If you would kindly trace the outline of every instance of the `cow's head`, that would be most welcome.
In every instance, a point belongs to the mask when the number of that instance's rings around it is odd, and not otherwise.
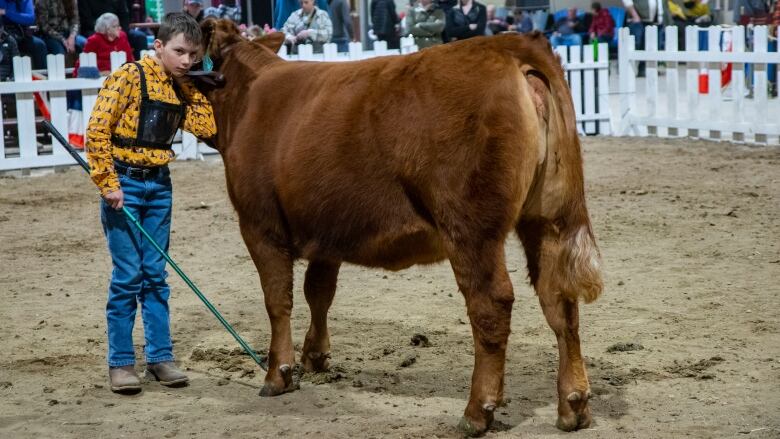
[[[237,26],[233,21],[226,19],[220,19],[208,18],[201,23],[201,28],[203,36],[203,47],[205,52],[211,59],[214,63],[214,69],[217,70],[225,57],[234,46],[235,44],[246,41],[242,36]],[[252,40],[252,43],[265,47],[276,53],[284,42],[284,34],[280,32],[275,32]]]
[[[214,70],[218,70],[221,63],[225,56],[233,46],[243,40],[237,26],[233,21],[226,19],[216,19],[211,17],[204,20],[201,24],[201,29],[203,36],[202,46],[205,54],[214,62]]]

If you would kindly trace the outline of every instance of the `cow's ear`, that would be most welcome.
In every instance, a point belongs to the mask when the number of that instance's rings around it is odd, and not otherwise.
[[[275,53],[278,52],[285,40],[285,34],[281,32],[274,32],[259,38],[257,38],[253,41],[259,44],[268,48]]]

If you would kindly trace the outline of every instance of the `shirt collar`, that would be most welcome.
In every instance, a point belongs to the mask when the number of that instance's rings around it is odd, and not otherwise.
[[[152,56],[147,55],[142,58],[143,59],[139,62],[151,69],[161,82],[166,83],[171,81],[171,76],[164,72],[162,67],[158,63]]]

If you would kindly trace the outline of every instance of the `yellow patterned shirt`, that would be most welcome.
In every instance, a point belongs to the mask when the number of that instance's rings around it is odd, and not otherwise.
[[[142,166],[163,166],[174,158],[173,150],[136,147],[118,147],[113,145],[111,139],[112,134],[125,138],[136,138],[141,97],[139,70],[131,63],[127,63],[108,77],[100,90],[87,127],[86,154],[91,170],[91,177],[103,196],[120,189],[118,178],[113,165],[115,159],[131,164]],[[185,118],[182,129],[204,139],[213,137],[216,133],[216,125],[211,105],[205,96],[186,78],[179,82],[181,92],[187,103]],[[166,73],[154,58],[148,56],[139,61],[144,71],[149,99],[175,104],[180,103],[173,88],[172,77]]]

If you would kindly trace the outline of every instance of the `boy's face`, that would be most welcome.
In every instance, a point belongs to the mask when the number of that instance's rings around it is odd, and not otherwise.
[[[154,42],[154,49],[157,57],[160,61],[165,71],[175,77],[183,77],[186,73],[197,60],[200,50],[200,45],[193,44],[186,40],[183,33],[179,33],[172,37],[166,44],[157,38]]]

